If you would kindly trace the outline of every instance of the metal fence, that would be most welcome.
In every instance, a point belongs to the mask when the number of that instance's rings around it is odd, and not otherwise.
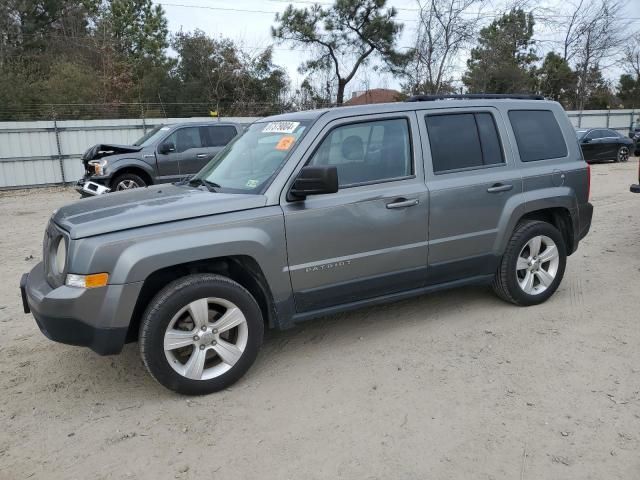
[[[636,109],[631,109],[627,110],[600,110],[578,111],[566,111],[574,126],[580,128],[609,128],[615,130],[626,136],[634,120],[638,123],[640,116],[640,110]]]
[[[75,182],[83,173],[80,157],[87,148],[98,143],[108,143],[131,144],[150,129],[160,124],[195,121],[217,121],[209,117],[196,118],[151,118],[107,120],[63,120],[16,122],[0,122],[0,189],[21,188]],[[571,111],[567,112],[574,126],[585,128],[601,127],[614,129],[626,135],[633,121],[640,117],[640,110],[595,110],[593,111]],[[226,117],[218,120],[242,123],[251,123],[257,117]]]

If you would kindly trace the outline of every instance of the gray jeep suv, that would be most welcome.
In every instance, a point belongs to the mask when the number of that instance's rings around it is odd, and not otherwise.
[[[21,286],[25,311],[32,312],[42,332],[54,341],[90,347],[99,354],[118,354],[126,341],[138,341],[142,358],[150,374],[167,388],[190,395],[218,391],[239,379],[255,361],[266,328],[285,329],[311,318],[464,285],[489,283],[503,300],[526,307],[546,301],[562,281],[567,261],[591,226],[592,207],[589,201],[590,175],[569,121],[560,104],[533,97],[418,97],[409,102],[329,109],[274,116],[253,124],[190,181],[181,184],[153,186],[79,201],[53,212],[44,237],[43,261],[22,277]]]
[[[235,137],[243,131],[243,127],[236,123],[211,122],[191,122],[168,125],[158,125],[136,141],[133,145],[97,144],[87,150],[82,157],[85,174],[76,184],[76,189],[83,197],[98,195],[112,191],[131,189],[161,183],[170,183],[198,172]]]

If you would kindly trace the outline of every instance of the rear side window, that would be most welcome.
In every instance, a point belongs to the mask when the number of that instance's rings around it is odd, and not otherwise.
[[[457,114],[427,115],[425,119],[429,137],[434,173],[440,173],[455,170],[475,168],[504,163],[504,158],[502,148],[493,116],[489,113],[461,113]]]
[[[619,138],[620,136],[617,132],[609,129],[605,130],[604,131],[604,137],[602,138]]]
[[[516,139],[521,160],[525,162],[565,157],[567,153],[567,148],[562,133],[553,113],[548,110],[510,110],[509,116]]]
[[[203,137],[205,140],[205,146],[210,147],[219,147],[224,146],[232,140],[236,135],[236,129],[232,126],[209,126],[200,128],[204,133]]]

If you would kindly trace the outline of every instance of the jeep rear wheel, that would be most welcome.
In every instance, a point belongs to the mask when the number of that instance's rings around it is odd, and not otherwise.
[[[249,292],[237,283],[223,276],[211,274],[197,274],[178,279],[160,291],[148,306],[141,323],[139,341],[142,359],[149,372],[163,386],[180,393],[197,395],[211,393],[226,388],[238,380],[254,362],[262,341],[264,327],[260,308]]]
[[[517,226],[510,240],[495,277],[493,287],[497,295],[508,302],[524,306],[540,304],[547,300],[557,289],[563,277],[566,265],[566,248],[564,240],[559,231],[551,224],[540,221],[524,221]]]

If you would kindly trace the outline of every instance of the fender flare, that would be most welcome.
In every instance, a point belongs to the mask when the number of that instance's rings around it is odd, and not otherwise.
[[[113,178],[122,170],[128,168],[135,168],[144,171],[153,181],[155,177],[155,168],[142,160],[134,158],[124,158],[117,160],[112,164],[108,164],[108,170],[107,175],[109,178]]]
[[[532,212],[543,210],[562,208],[567,210],[570,214],[575,233],[577,225],[577,213],[578,205],[574,190],[566,186],[541,189],[527,192],[511,197],[506,204],[498,226],[498,231],[502,233],[496,237],[496,242],[494,246],[494,253],[499,256],[502,256],[517,224],[522,217]]]

